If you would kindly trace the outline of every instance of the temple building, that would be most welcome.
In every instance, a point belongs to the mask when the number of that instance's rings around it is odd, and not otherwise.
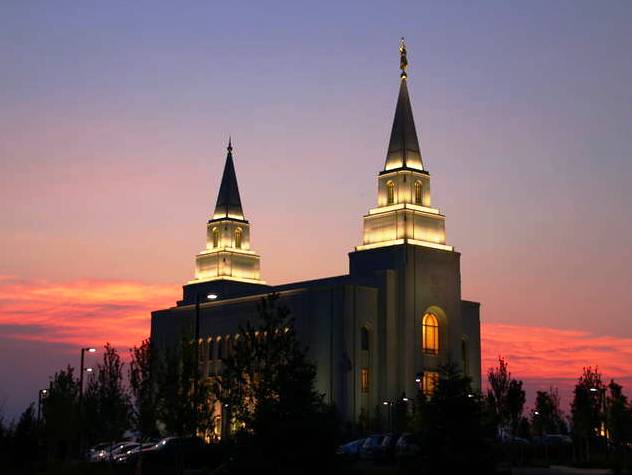
[[[253,250],[251,228],[241,203],[230,140],[216,205],[207,223],[206,246],[195,258],[195,278],[183,286],[183,298],[173,307],[152,312],[151,339],[158,350],[180,343],[182,337],[194,328],[203,345],[201,364],[205,374],[211,376],[220,370],[222,357],[227,353],[240,324],[256,319],[256,306],[263,296],[276,292],[294,317],[298,337],[308,346],[310,357],[317,367],[317,389],[336,406],[344,420],[353,423],[375,417],[386,420],[389,402],[414,397],[418,390],[431,393],[438,380],[440,366],[451,361],[472,379],[474,390],[480,389],[481,376],[479,303],[463,300],[461,296],[460,255],[446,240],[445,217],[431,202],[430,174],[424,164],[409,98],[406,49],[403,40],[400,46],[400,69],[399,92],[384,166],[377,176],[377,205],[363,216],[363,241],[349,254],[349,274],[322,279],[268,286],[261,278],[259,255]]]

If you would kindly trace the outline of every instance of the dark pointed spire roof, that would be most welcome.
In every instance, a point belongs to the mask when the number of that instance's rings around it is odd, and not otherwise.
[[[407,85],[407,67],[408,65],[405,45],[402,38],[400,46],[400,66],[402,70],[401,75],[399,92],[390,139],[385,167],[385,171],[401,167],[405,167],[423,170],[423,164],[410,101]]]
[[[243,219],[243,213],[232,155],[232,141],[229,137],[229,143],[227,149],[227,156],[214,214],[212,219],[217,219],[225,217],[230,217],[239,219]]]

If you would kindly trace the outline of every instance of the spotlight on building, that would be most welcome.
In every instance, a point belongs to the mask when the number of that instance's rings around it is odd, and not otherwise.
[[[209,300],[216,300],[218,297],[218,295],[216,294],[208,294],[207,297]]]

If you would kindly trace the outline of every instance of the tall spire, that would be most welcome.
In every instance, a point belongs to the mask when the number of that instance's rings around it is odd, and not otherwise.
[[[233,160],[232,153],[232,140],[230,137],[227,149],[227,156],[214,214],[213,219],[228,217],[239,219],[244,219]]]
[[[390,139],[385,167],[385,171],[403,167],[423,170],[423,164],[411,106],[407,87],[408,69],[407,51],[403,37],[400,42],[400,87]]]

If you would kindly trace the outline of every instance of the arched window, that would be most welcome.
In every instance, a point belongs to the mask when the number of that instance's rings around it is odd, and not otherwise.
[[[212,232],[213,248],[217,248],[219,245],[219,229],[217,228],[213,228]]]
[[[218,337],[217,342],[217,359],[220,360],[224,358],[225,357],[224,348],[223,342],[221,337]]]
[[[424,353],[431,354],[437,354],[439,349],[439,329],[437,317],[434,314],[428,313],[424,315],[422,322],[422,348]]]
[[[414,203],[420,205],[422,204],[422,198],[423,198],[422,194],[423,188],[422,190],[422,185],[420,181],[416,181],[414,185]]]
[[[209,361],[213,361],[214,359],[214,339],[212,338],[211,337],[208,341],[208,359]]]
[[[391,205],[394,204],[395,185],[392,181],[388,181],[386,186],[387,188],[387,205]]]
[[[369,340],[370,335],[369,331],[367,327],[362,327],[361,330],[361,350],[364,351],[369,351],[370,345],[370,338]]]
[[[234,247],[237,249],[241,249],[242,241],[242,229],[240,228],[236,228],[234,234]]]

